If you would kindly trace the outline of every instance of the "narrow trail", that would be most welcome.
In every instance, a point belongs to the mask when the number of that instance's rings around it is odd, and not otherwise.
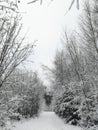
[[[16,127],[15,127],[11,130],[82,130],[78,127],[76,127],[64,124],[64,122],[53,112],[43,112],[41,113],[39,118],[31,119],[23,123],[17,124],[16,123]]]

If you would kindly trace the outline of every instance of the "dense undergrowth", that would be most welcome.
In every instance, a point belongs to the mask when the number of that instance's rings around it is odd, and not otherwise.
[[[54,68],[51,69],[52,80],[54,91],[55,98],[54,109],[55,113],[65,120],[65,122],[73,125],[77,125],[87,130],[97,130],[98,128],[98,34],[98,2],[95,0],[93,0],[91,4],[90,1],[85,3],[83,13],[81,17],[79,17],[79,25],[78,32],[74,32],[70,35],[68,32],[64,32],[64,34],[62,40],[63,46],[62,50],[58,51],[57,52],[54,61]]]
[[[42,95],[43,97],[44,88],[41,81],[40,82],[39,78],[38,78],[36,73],[33,73],[23,72],[19,70],[18,70],[11,74],[11,75],[7,81],[4,85],[5,85],[0,93],[1,100],[0,109],[0,126],[6,126],[7,121],[13,122],[14,121],[19,121],[21,120],[38,116],[41,109]]]

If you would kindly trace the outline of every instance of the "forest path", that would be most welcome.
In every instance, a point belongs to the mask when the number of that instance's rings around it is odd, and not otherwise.
[[[16,125],[17,126],[12,129],[13,130],[82,130],[78,127],[72,126],[64,124],[65,123],[61,120],[63,119],[61,119],[53,112],[43,112],[41,113],[39,118],[31,119],[25,122],[19,124],[18,122]]]

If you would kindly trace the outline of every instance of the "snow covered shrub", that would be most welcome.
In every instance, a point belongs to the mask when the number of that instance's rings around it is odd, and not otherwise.
[[[81,116],[81,119],[80,124],[85,127],[90,127],[96,125],[98,125],[98,115],[96,111],[95,102],[94,98],[86,98],[86,100],[82,100],[81,105],[79,109],[79,112]]]
[[[69,91],[64,92],[62,96],[57,99],[54,110],[56,114],[57,114],[61,117],[65,119],[66,122],[74,125],[77,125],[80,119],[81,119],[78,112],[78,108],[80,104],[79,101],[76,101],[74,96],[72,92],[68,90]]]
[[[0,127],[5,127],[6,123],[5,117],[7,117],[2,113],[0,113]]]
[[[93,126],[86,128],[85,127],[80,130],[98,130],[98,125],[94,125],[96,126]]]
[[[44,88],[42,83],[35,73],[31,73],[25,72],[19,70],[15,70],[17,71],[13,72],[6,82],[4,84],[3,88],[0,88],[0,124],[3,125],[5,125],[1,123],[5,123],[6,125],[6,119],[13,121],[18,121],[25,117],[32,117],[37,116],[40,110],[40,102],[43,94]]]
[[[28,117],[32,117],[37,116],[40,108],[40,99],[38,94],[32,93],[33,94],[25,97],[23,97],[25,98],[21,101],[19,106],[17,110],[23,117],[27,118]]]

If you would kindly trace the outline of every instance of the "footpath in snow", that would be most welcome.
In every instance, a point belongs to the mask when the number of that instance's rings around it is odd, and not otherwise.
[[[53,112],[43,112],[41,113],[39,118],[31,119],[23,123],[21,123],[15,124],[17,125],[13,128],[11,129],[14,130],[81,130],[81,128],[77,127],[64,124],[64,122]]]

